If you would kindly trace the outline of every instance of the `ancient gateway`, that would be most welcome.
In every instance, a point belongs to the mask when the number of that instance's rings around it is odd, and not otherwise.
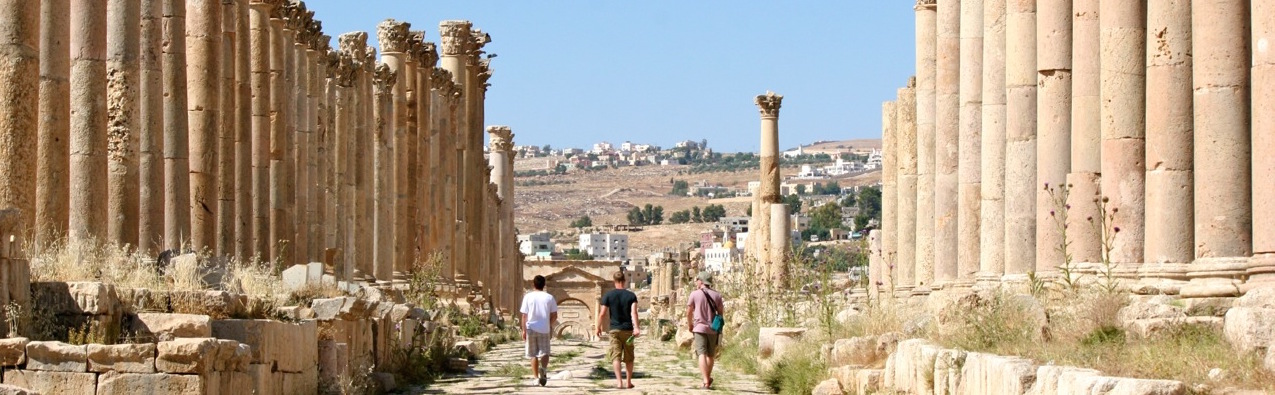
[[[304,4],[294,0],[2,0],[0,6],[4,67],[0,67],[0,203],[4,257],[20,259],[27,241],[46,246],[63,237],[132,246],[145,253],[185,248],[243,260],[255,257],[280,267],[322,261],[337,280],[391,286],[404,284],[413,265],[439,254],[444,279],[506,311],[517,307],[523,278],[513,225],[512,134],[508,126],[486,127],[491,137],[490,156],[484,150],[484,97],[492,71],[482,49],[491,38],[467,21],[442,21],[438,46],[404,22],[385,20],[376,29],[381,53],[368,45],[368,32],[340,34],[337,49]]]
[[[1112,273],[1134,292],[1176,294],[1186,297],[1236,296],[1262,283],[1275,281],[1275,107],[1275,0],[1168,1],[1128,0],[919,0],[916,5],[917,75],[883,108],[885,163],[883,183],[883,224],[871,275],[878,289],[917,295],[942,289],[1028,282],[1030,278],[1057,278],[1065,273]]]

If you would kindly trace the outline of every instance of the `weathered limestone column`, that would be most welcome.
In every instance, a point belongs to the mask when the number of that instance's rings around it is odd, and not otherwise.
[[[1006,114],[1005,215],[1005,281],[1026,282],[1027,273],[1035,269],[1036,192],[1036,144],[1037,111],[1036,3],[1027,1],[1007,1],[1006,14]]]
[[[286,71],[290,48],[284,29],[285,25],[284,13],[289,12],[287,2],[281,7],[272,7],[269,22],[269,67],[270,71],[269,96],[269,111],[271,115],[269,126],[269,199],[269,229],[268,250],[261,255],[273,265],[287,265],[291,256],[289,252],[293,242],[288,208],[293,204],[288,198],[287,184],[290,177],[286,163],[291,151],[289,134],[291,127],[289,106],[291,102],[291,88],[287,83]]]
[[[889,269],[889,263],[884,267],[883,274],[879,279],[894,281],[893,286],[900,289],[910,290],[914,284],[918,245],[916,232],[918,219],[917,214],[917,124],[916,77],[908,79],[907,86],[898,90],[895,108],[895,126],[897,161],[897,201],[898,220],[895,235],[885,234],[881,237],[897,238],[896,246],[897,252],[893,263],[895,267],[893,274]]]
[[[235,184],[237,172],[236,161],[237,113],[241,104],[237,100],[238,86],[236,82],[237,33],[238,7],[233,1],[222,3],[221,8],[222,15],[219,72],[221,79],[219,86],[219,100],[221,105],[218,134],[216,176],[217,199],[216,218],[214,228],[214,256],[234,256],[236,251],[235,239],[236,195]]]
[[[339,190],[336,194],[336,208],[332,226],[336,227],[335,233],[337,244],[342,250],[341,261],[345,263],[339,270],[341,278],[347,281],[354,279],[357,268],[353,259],[356,248],[353,226],[356,214],[354,204],[354,172],[356,168],[353,156],[354,123],[353,119],[357,102],[355,95],[357,66],[343,44],[342,50],[333,63],[328,67],[333,70],[337,87],[333,101],[334,120],[333,125],[334,137],[333,141],[334,159],[333,165],[335,187]],[[344,44],[346,35],[342,35],[339,40]],[[361,271],[357,277],[362,278]]]
[[[306,52],[310,65],[310,78],[308,92],[310,96],[311,111],[312,141],[311,153],[312,157],[311,204],[312,219],[310,223],[311,243],[310,259],[315,262],[324,262],[325,250],[336,246],[328,236],[332,224],[330,192],[331,185],[330,158],[331,130],[329,126],[331,118],[328,83],[330,74],[326,57],[330,38],[322,33],[321,23],[316,20],[311,22],[309,45]]]
[[[787,263],[791,252],[791,233],[790,216],[787,204],[777,203],[769,204],[770,211],[769,248],[769,264],[771,268],[769,271],[771,283],[781,287],[787,287],[789,276]],[[766,236],[758,233],[758,236],[764,237]]]
[[[165,173],[164,230],[163,248],[168,249],[179,249],[183,241],[190,240],[190,192],[188,135],[189,131],[187,93],[186,23],[185,19],[186,7],[185,0],[163,0],[163,50],[162,71],[165,91],[163,149]]]
[[[348,278],[354,281],[367,281],[372,272],[371,218],[372,214],[367,196],[371,194],[367,171],[367,160],[371,151],[369,143],[371,136],[366,127],[367,113],[364,109],[370,108],[368,90],[371,75],[368,71],[366,51],[366,32],[352,32],[343,34],[338,38],[341,54],[351,60],[350,100],[346,106],[346,121],[350,130],[344,143],[348,145],[345,158],[349,206],[347,232],[349,246],[346,254],[345,265],[351,269]],[[339,110],[343,107],[338,103]]]
[[[470,34],[471,24],[467,21],[450,20],[441,22],[439,26],[441,49],[440,66],[451,73],[450,77],[460,95],[456,114],[450,117],[449,128],[453,130],[455,140],[459,156],[455,159],[461,162],[456,169],[458,196],[453,201],[455,208],[456,232],[451,259],[456,262],[456,279],[458,283],[468,284],[472,279],[470,250],[473,242],[468,231],[468,221],[473,218],[469,216],[470,210],[466,205],[473,201],[470,192],[476,176],[464,156],[469,141],[467,133],[469,116],[465,105],[469,91],[466,85],[468,72],[465,58],[472,41]]]
[[[982,179],[981,166],[982,112],[982,92],[984,59],[983,0],[962,0],[960,12],[959,131],[958,174],[958,241],[957,284],[968,287],[974,284],[976,273],[980,270],[981,200]]]
[[[1101,261],[1100,236],[1094,224],[1101,216],[1096,203],[1100,197],[1101,145],[1100,88],[1100,31],[1098,13],[1100,0],[1073,0],[1072,87],[1071,171],[1068,175],[1069,194],[1068,201],[1069,209],[1067,221],[1068,227],[1069,253],[1075,263],[1093,263]]]
[[[454,113],[455,97],[458,93],[448,72],[440,68],[432,68],[431,73],[432,96],[430,115],[430,139],[431,171],[437,175],[436,202],[439,215],[433,215],[438,251],[442,256],[442,274],[449,280],[458,280],[459,268],[454,258],[455,214],[457,183],[454,167],[456,149],[453,137],[451,120]]]
[[[982,114],[981,157],[980,250],[979,271],[976,275],[976,280],[980,286],[993,286],[998,283],[1005,271],[1005,206],[1006,124],[1006,0],[986,0],[983,5],[983,55]]]
[[[271,121],[270,102],[270,35],[269,16],[276,3],[271,0],[252,0],[249,18],[250,35],[251,113],[251,162],[252,172],[251,183],[252,187],[251,220],[252,248],[246,256],[255,256],[268,262],[270,253],[269,200],[270,128]]]
[[[41,2],[29,0],[0,0],[0,38],[0,49],[5,55],[5,66],[0,69],[0,209],[17,208],[21,217],[16,224],[17,245],[26,238],[35,222],[36,204],[36,188],[34,175],[37,153],[37,131],[39,123],[41,80]],[[72,15],[72,27],[97,27],[84,19],[85,5],[76,3],[75,11],[81,15]],[[5,247],[4,256],[22,257],[21,253],[12,253]],[[77,57],[77,68],[89,66]],[[86,42],[72,42],[73,47],[82,47]],[[98,30],[105,34],[105,29],[102,25]],[[101,52],[105,44],[96,49]],[[2,240],[5,245],[11,240]]]
[[[491,245],[498,253],[498,265],[495,269],[499,277],[497,289],[501,296],[499,300],[501,305],[512,308],[510,303],[512,299],[508,297],[509,288],[516,286],[514,277],[509,275],[513,269],[512,265],[513,259],[508,254],[508,247],[515,240],[513,218],[513,134],[510,127],[501,125],[487,127],[491,140],[489,162],[492,168],[491,177],[496,186],[496,196],[499,201],[498,205],[497,222],[495,242]]]
[[[106,237],[106,206],[101,203],[107,201],[107,113],[106,109],[107,77],[105,61],[106,49],[106,3],[100,0],[73,0],[71,4],[70,21],[71,34],[70,49],[72,54],[70,79],[71,105],[70,123],[71,127],[70,152],[70,217],[69,235],[72,240],[87,240]],[[13,194],[11,205],[29,207],[29,194]],[[12,81],[13,86],[21,86],[24,81]],[[38,60],[25,66],[38,67]],[[13,127],[29,127],[30,125],[17,124]]]
[[[292,220],[291,224],[294,243],[291,264],[304,264],[312,262],[310,224],[315,217],[311,203],[312,195],[311,191],[312,181],[311,151],[314,137],[309,88],[310,84],[310,64],[306,49],[311,39],[310,24],[313,19],[313,12],[306,9],[304,3],[298,3],[294,15],[287,22],[294,34],[290,35],[291,41],[291,56],[289,61],[291,76],[289,80],[294,98],[290,111],[291,118],[296,120],[292,133],[292,155],[289,159],[289,173],[293,175],[289,183],[290,199],[294,203],[289,211]]]
[[[394,177],[393,148],[395,123],[393,119],[394,115],[394,101],[396,81],[396,75],[386,64],[378,64],[372,79],[374,94],[374,139],[373,143],[375,176],[373,192],[376,197],[375,202],[374,246],[373,250],[374,276],[378,283],[387,284],[392,277],[395,252],[395,222],[394,191],[392,181]]]
[[[915,286],[914,293],[928,294],[934,278],[935,195],[935,106],[937,62],[937,11],[936,0],[918,0],[915,8],[916,14],[916,67],[917,73],[916,106],[918,177],[917,189],[916,240],[917,251],[914,283],[900,282],[896,287]]]
[[[519,286],[523,282],[520,254],[518,246],[515,213],[514,209],[516,205],[514,187],[514,163],[516,154],[513,150],[512,132],[506,148],[504,169],[499,180],[501,199],[501,208],[500,212],[501,224],[501,241],[503,245],[502,266],[498,269],[505,278],[506,304],[511,310],[516,308],[519,304],[522,293]]]
[[[253,186],[253,177],[254,169],[252,165],[253,98],[251,83],[253,77],[251,65],[251,38],[248,0],[236,0],[235,8],[234,63],[233,67],[235,80],[234,137],[234,240],[233,255],[243,263],[253,255]]]
[[[439,218],[443,212],[441,200],[443,183],[437,168],[438,142],[432,122],[434,109],[433,73],[438,57],[434,43],[424,41],[424,32],[417,32],[413,35],[418,39],[416,61],[417,71],[415,79],[415,98],[417,130],[419,143],[418,149],[418,178],[419,199],[417,216],[421,225],[419,247],[419,260],[429,260],[430,256],[441,251],[440,240],[442,231],[439,227]]]
[[[360,244],[359,251],[361,256],[357,260],[360,271],[367,274],[363,281],[370,283],[375,280],[375,227],[376,205],[374,192],[376,175],[374,169],[376,135],[374,78],[377,64],[375,50],[366,44],[367,33],[360,32],[362,36],[361,44],[362,54],[359,61],[361,78],[358,83],[360,105],[357,107],[360,115],[356,120],[355,149],[358,167],[356,183],[357,195],[356,206],[361,215],[356,219],[356,241]]]
[[[1252,0],[1251,4],[1253,56],[1251,74],[1252,103],[1253,180],[1275,180],[1275,51],[1272,47],[1275,42],[1275,0]],[[1253,183],[1253,254],[1247,272],[1250,287],[1275,281],[1275,188]]]
[[[1237,295],[1235,279],[1248,268],[1248,258],[1252,254],[1253,182],[1251,178],[1250,83],[1250,63],[1253,59],[1250,50],[1250,1],[1246,0],[1193,1],[1192,10],[1194,117],[1195,197],[1195,261],[1192,268],[1191,283],[1180,291],[1183,297]],[[1259,180],[1269,188],[1272,184],[1270,179]]]
[[[896,123],[897,101],[887,101],[882,104],[882,144],[883,150],[881,204],[882,220],[880,229],[883,233],[893,235],[897,234],[898,220],[897,210],[898,198],[897,190],[898,166],[898,142],[898,127]],[[882,240],[881,258],[887,262],[895,262],[898,249],[898,243],[895,237],[888,237]]]
[[[867,287],[868,293],[871,298],[875,298],[879,297],[880,293],[884,286],[886,279],[883,273],[887,270],[883,255],[882,238],[891,236],[885,236],[883,231],[878,229],[869,230],[868,239],[870,253],[869,258],[868,283]]]
[[[405,51],[406,55],[401,77],[404,81],[404,101],[403,105],[404,137],[403,144],[398,147],[404,157],[404,174],[400,175],[398,182],[403,182],[397,187],[403,190],[398,194],[404,198],[399,204],[404,206],[405,215],[403,228],[407,232],[399,238],[406,248],[395,261],[394,274],[394,284],[407,284],[409,272],[420,258],[424,239],[421,211],[425,202],[425,190],[421,184],[423,176],[420,170],[420,137],[418,120],[420,93],[419,70],[418,66],[421,42],[417,37],[423,37],[423,32],[409,32]]]
[[[381,195],[383,200],[393,197],[391,224],[393,230],[391,249],[393,254],[391,272],[392,280],[405,281],[404,266],[412,257],[412,252],[415,248],[413,233],[414,217],[411,207],[413,189],[409,187],[409,149],[407,92],[410,85],[408,59],[410,32],[410,24],[389,19],[378,24],[378,41],[381,47],[381,59],[396,76],[396,83],[390,87],[389,95],[391,110],[388,121],[391,126],[388,138],[392,139],[393,155],[388,165],[393,176],[390,180],[389,195]],[[390,280],[390,277],[383,278],[377,277],[382,280]]]
[[[162,140],[164,131],[163,116],[162,33],[162,0],[142,0],[140,4],[139,44],[139,103],[138,112],[140,120],[138,136],[138,230],[137,251],[144,253],[155,253],[162,245],[161,240],[164,228],[164,174]]]
[[[25,218],[34,220],[36,246],[48,246],[67,232],[68,219],[69,179],[69,72],[70,67],[69,48],[69,0],[44,0],[40,1],[38,27],[25,19],[29,0],[15,0],[6,5],[5,12],[19,12],[12,15],[6,14],[4,19],[18,22],[10,25],[14,28],[39,28],[38,46],[30,47],[39,49],[38,127],[34,203]],[[8,125],[0,129],[10,133],[23,133],[29,129],[20,125]],[[30,163],[13,155],[5,154],[15,161],[6,165]],[[29,141],[20,137],[6,140],[20,142]],[[3,86],[18,89],[20,85],[4,84]],[[4,119],[22,120],[5,115]],[[31,174],[30,170],[15,174]],[[30,44],[18,42],[23,46]]]
[[[1148,30],[1159,37],[1147,42],[1146,190],[1146,237],[1144,253],[1146,264],[1168,263],[1175,264],[1190,263],[1194,258],[1193,151],[1193,118],[1191,1],[1183,0],[1148,1]]]
[[[1118,210],[1105,232],[1113,232],[1110,262],[1131,268],[1143,260],[1144,225],[1145,135],[1146,0],[1100,0],[1101,49],[1100,90],[1102,125],[1102,195],[1109,199],[1107,210]]]
[[[937,24],[935,142],[935,238],[934,243],[935,285],[944,287],[956,280],[958,269],[958,256],[959,168],[960,93],[961,55],[960,41],[961,19],[960,0],[940,0],[938,6]]]
[[[187,35],[189,106],[190,189],[191,247],[198,251],[215,249],[215,233],[217,198],[216,169],[220,111],[220,69],[222,36],[221,5],[220,0],[187,0],[187,14],[194,22],[189,24]]]
[[[478,281],[486,281],[484,292],[490,296],[490,269],[487,264],[488,247],[483,238],[486,221],[485,214],[485,196],[488,185],[489,170],[484,157],[483,105],[484,101],[482,96],[484,81],[480,81],[482,46],[491,40],[479,29],[471,29],[468,35],[469,42],[463,57],[465,76],[463,104],[466,108],[464,126],[460,133],[466,140],[463,156],[465,165],[465,181],[467,196],[465,215],[466,234],[469,238],[466,245],[469,264],[473,266],[474,279]]]
[[[1038,104],[1037,123],[1038,129],[1036,187],[1036,260],[1034,269],[1038,275],[1046,276],[1058,272],[1058,267],[1065,263],[1062,228],[1066,211],[1065,202],[1057,202],[1047,189],[1053,189],[1055,194],[1061,194],[1070,168],[1071,94],[1072,0],[1042,0],[1037,2],[1037,74]]]
[[[783,96],[769,91],[763,95],[755,96],[755,103],[759,108],[761,119],[760,185],[753,200],[757,203],[749,229],[750,239],[754,239],[754,252],[760,268],[766,268],[758,272],[767,273],[767,278],[774,278],[786,279],[785,268],[776,267],[773,258],[771,242],[771,223],[773,216],[771,205],[783,205],[780,193],[780,169],[778,143],[778,118]],[[784,283],[776,283],[776,286],[782,287]]]

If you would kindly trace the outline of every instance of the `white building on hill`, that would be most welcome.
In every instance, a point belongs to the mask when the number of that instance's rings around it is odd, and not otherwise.
[[[628,249],[628,235],[622,235],[603,233],[588,233],[580,235],[579,249],[584,252],[594,257],[595,260],[623,261],[627,259]]]

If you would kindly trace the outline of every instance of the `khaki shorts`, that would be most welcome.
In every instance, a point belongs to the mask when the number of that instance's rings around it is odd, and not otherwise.
[[[610,348],[608,352],[608,360],[613,361],[617,359],[624,363],[632,364],[634,361],[634,344],[627,342],[632,336],[632,331],[610,330]]]
[[[526,357],[527,359],[546,357],[550,355],[550,344],[551,336],[547,333],[539,333],[529,329],[526,333]]]
[[[693,348],[698,355],[705,355],[715,357],[717,356],[719,341],[719,334],[715,334],[693,333]]]

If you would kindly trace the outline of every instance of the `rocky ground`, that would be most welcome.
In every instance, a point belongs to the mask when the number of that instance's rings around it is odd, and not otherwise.
[[[707,393],[754,394],[768,393],[755,377],[730,371],[720,364],[714,374],[714,388],[710,390],[697,389],[700,383],[698,369],[688,352],[679,352],[669,344],[642,337],[637,342],[634,389],[615,389],[616,382],[609,361],[605,361],[606,343],[574,340],[554,340],[552,344],[553,356],[547,385],[541,388],[532,376],[528,362],[523,356],[523,344],[519,342],[506,343],[486,352],[467,374],[447,377],[426,388],[408,392],[415,394],[446,394],[459,393],[482,394],[581,394],[604,393],[629,394],[681,394],[689,391]]]

